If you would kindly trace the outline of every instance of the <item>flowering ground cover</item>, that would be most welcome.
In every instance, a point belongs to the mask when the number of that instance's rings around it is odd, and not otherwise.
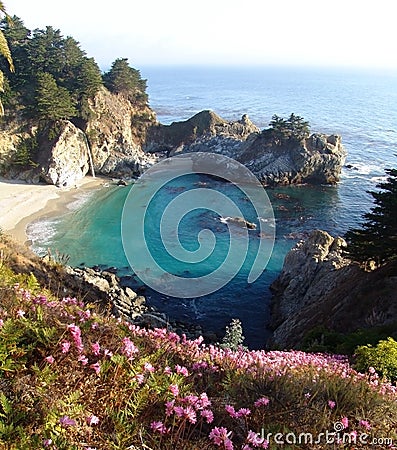
[[[32,275],[16,275],[4,261],[0,261],[0,449],[215,449],[300,448],[373,448],[393,448],[393,440],[397,444],[397,387],[386,380],[381,380],[373,369],[364,374],[355,371],[344,356],[297,352],[232,350],[204,344],[201,339],[192,341],[164,329],[142,329],[120,319],[98,313],[94,306],[72,298],[55,297],[40,286]]]

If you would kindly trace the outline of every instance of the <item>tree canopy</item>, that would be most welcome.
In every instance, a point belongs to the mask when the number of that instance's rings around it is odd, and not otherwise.
[[[296,142],[300,142],[307,138],[310,133],[310,129],[309,122],[306,121],[301,117],[292,113],[291,114],[288,119],[283,118],[277,115],[273,115],[270,124],[269,122],[270,130],[264,130],[269,133],[275,142],[277,144],[281,145],[291,141]]]
[[[386,181],[376,186],[382,190],[377,192],[369,192],[374,199],[375,206],[367,213],[363,216],[365,221],[360,228],[349,230],[346,234],[349,255],[353,260],[364,263],[370,260],[374,261],[378,264],[397,259],[397,169],[389,169],[385,171],[388,176]]]
[[[5,59],[7,61],[10,72],[14,72],[14,67],[10,49],[6,38],[3,32],[0,29],[0,53]],[[4,73],[0,68],[0,92],[4,92],[4,86],[5,85],[4,78]],[[6,20],[10,20],[6,12],[5,7],[2,1],[0,1],[0,13],[6,16]],[[4,114],[3,103],[0,101],[0,115]]]
[[[112,92],[119,93],[123,95],[135,104],[139,104],[146,103],[148,98],[146,93],[147,81],[141,78],[140,71],[129,66],[128,59],[124,58],[119,58],[114,61],[109,71],[103,75],[104,85]]]

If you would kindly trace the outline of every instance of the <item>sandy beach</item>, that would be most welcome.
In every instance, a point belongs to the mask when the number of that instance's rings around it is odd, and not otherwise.
[[[7,180],[0,177],[0,229],[5,232],[8,233],[19,241],[25,243],[28,239],[26,232],[28,224],[41,217],[46,217],[60,215],[67,211],[67,205],[75,200],[82,191],[100,188],[106,181],[105,179],[86,176],[75,186],[68,188],[59,188],[53,185],[40,184],[38,185],[28,184],[22,181],[16,180]]]

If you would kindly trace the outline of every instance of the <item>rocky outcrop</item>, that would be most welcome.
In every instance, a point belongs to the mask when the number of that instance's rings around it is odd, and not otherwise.
[[[155,114],[148,106],[136,108],[126,98],[119,94],[113,94],[103,87],[89,103],[90,117],[86,126],[86,132],[90,145],[95,170],[100,173],[117,177],[128,177],[139,175],[148,167],[156,162],[158,159],[155,155],[142,151],[142,145],[145,140],[148,127],[156,123]]]
[[[240,121],[234,122],[228,122],[223,119],[211,111],[205,110],[182,122],[174,122],[170,125],[157,124],[149,129],[145,149],[150,152],[157,151],[167,152],[171,156],[180,152],[203,151],[219,153],[218,145],[225,146],[227,141],[234,145],[239,144],[246,139],[252,134],[260,131],[250,120],[245,114]]]
[[[70,186],[75,184],[87,174],[89,170],[89,163],[90,157],[88,144],[84,132],[68,121],[64,121],[57,124],[58,137],[51,143],[46,139],[39,150],[38,159],[40,177],[48,183],[64,187]]]
[[[340,136],[334,135],[312,134],[309,138],[302,141],[290,140],[281,144],[275,141],[267,130],[261,132],[250,120],[245,114],[238,122],[226,122],[214,113],[210,111],[204,111],[183,122],[176,122],[168,126],[157,125],[149,130],[146,148],[150,151],[167,151],[169,155],[192,152],[208,152],[225,155],[238,161],[248,167],[264,185],[280,185],[309,183],[316,184],[333,184],[339,181],[340,174],[346,157],[346,153],[342,145]]]
[[[271,327],[274,333],[268,345],[283,348],[295,348],[300,346],[308,332],[318,327],[340,332],[350,332],[358,329],[397,323],[397,294],[395,287],[397,280],[396,265],[389,265],[371,272],[365,272],[345,258],[343,251],[346,246],[345,241],[339,237],[334,238],[324,231],[316,230],[311,233],[307,240],[299,242],[286,256],[282,271],[271,287],[273,294],[271,313]]]

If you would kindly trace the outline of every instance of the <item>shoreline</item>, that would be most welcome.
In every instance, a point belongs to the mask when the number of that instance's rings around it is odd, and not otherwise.
[[[41,184],[29,184],[19,180],[10,180],[0,177],[0,227],[2,231],[9,234],[20,243],[30,245],[29,238],[27,234],[27,228],[29,224],[39,219],[61,216],[69,211],[68,206],[79,198],[81,193],[101,188],[103,184],[109,181],[106,177],[92,177],[87,175],[75,186],[67,188],[60,188],[53,185]]]

